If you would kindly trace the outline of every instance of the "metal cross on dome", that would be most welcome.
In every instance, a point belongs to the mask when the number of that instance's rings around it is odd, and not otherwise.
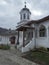
[[[25,9],[26,7],[26,1],[25,3]]]

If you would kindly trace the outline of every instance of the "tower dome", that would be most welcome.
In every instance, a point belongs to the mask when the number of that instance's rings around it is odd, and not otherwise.
[[[25,20],[29,20],[30,18],[31,12],[30,11],[26,6],[26,1],[25,4],[24,8],[21,9],[20,14],[20,19],[21,21]]]

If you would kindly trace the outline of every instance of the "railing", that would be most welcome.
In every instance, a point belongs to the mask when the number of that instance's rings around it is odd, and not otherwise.
[[[25,40],[25,46],[33,39],[31,38],[32,39]]]

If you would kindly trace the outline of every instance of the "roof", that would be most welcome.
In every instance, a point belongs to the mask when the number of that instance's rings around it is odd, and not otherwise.
[[[26,26],[21,26],[16,29],[16,30],[21,31],[26,31],[28,29],[33,29],[35,28],[30,26],[24,25]]]
[[[21,9],[20,13],[23,11],[28,10],[26,11],[30,12],[30,14],[31,14],[30,10],[25,6],[25,7]]]
[[[0,28],[0,35],[4,35],[2,36],[7,35],[5,36],[10,35],[16,35],[17,33],[17,31],[15,30],[9,30],[4,28]]]
[[[38,23],[36,24],[47,21],[48,19],[49,21],[49,16],[47,16],[43,18],[38,20],[32,20],[27,22],[26,24],[27,24]]]
[[[29,11],[29,9],[28,8],[24,8],[21,10],[25,10]]]
[[[23,23],[20,25],[18,25],[16,30],[22,29],[22,26],[26,28],[25,25],[29,25],[33,23],[38,23],[36,24],[47,21],[48,19],[49,21],[49,16],[47,16],[43,18],[38,20],[34,20],[28,21],[24,23]]]

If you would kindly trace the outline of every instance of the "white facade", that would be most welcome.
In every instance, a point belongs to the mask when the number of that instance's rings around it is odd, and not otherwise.
[[[7,44],[11,45],[10,37],[12,37],[12,35],[0,35],[0,44]],[[13,35],[16,37],[15,41],[15,45],[17,41],[17,35]]]
[[[17,48],[23,52],[29,51],[30,50],[36,48],[42,47],[49,48],[49,16],[48,16],[36,21],[37,20],[33,21],[35,20],[30,21],[30,19],[31,18],[27,19],[28,14],[29,16],[30,17],[30,10],[29,12],[27,8],[25,8],[27,9],[23,8],[20,13],[20,18],[22,15],[22,20],[21,18],[19,25],[18,23],[18,28],[17,29],[19,32],[19,45],[18,43]],[[23,16],[24,18],[24,14],[26,14],[25,17],[25,22],[24,20]],[[32,35],[33,33],[33,37]],[[20,26],[20,27],[19,28],[19,26]],[[26,26],[27,26],[27,27],[26,28]],[[28,28],[29,28],[29,29],[28,30]],[[32,32],[31,33],[31,31],[32,31]]]
[[[20,20],[19,24],[21,24],[22,23],[30,20],[31,13],[30,10],[26,7],[26,3],[23,9],[21,9],[20,14]]]
[[[49,20],[44,22],[43,22],[38,25],[38,32],[37,30],[38,34],[37,39],[36,38],[36,43],[37,47],[42,46],[48,48],[49,48]],[[39,30],[41,25],[44,25],[46,29],[46,36],[44,37],[40,37],[39,34]]]
[[[9,37],[10,36],[4,36],[0,35],[0,44],[10,44]]]
[[[29,43],[23,47],[23,33],[21,33],[19,38],[19,45],[18,46],[19,46],[19,49],[21,49],[22,52],[25,52],[35,48],[35,47],[38,48],[38,47],[45,47],[45,48],[49,48],[49,20],[48,21],[42,22],[38,24],[35,24],[35,25],[34,24],[31,24],[31,27],[33,27],[33,25],[34,25],[35,28],[36,28],[36,31],[35,31],[35,29],[34,30],[32,29],[33,32],[33,36]],[[39,34],[40,34],[39,30],[41,26],[45,26],[46,29],[46,36],[40,37]],[[37,37],[35,37],[35,33]],[[37,33],[36,32],[37,32]]]

